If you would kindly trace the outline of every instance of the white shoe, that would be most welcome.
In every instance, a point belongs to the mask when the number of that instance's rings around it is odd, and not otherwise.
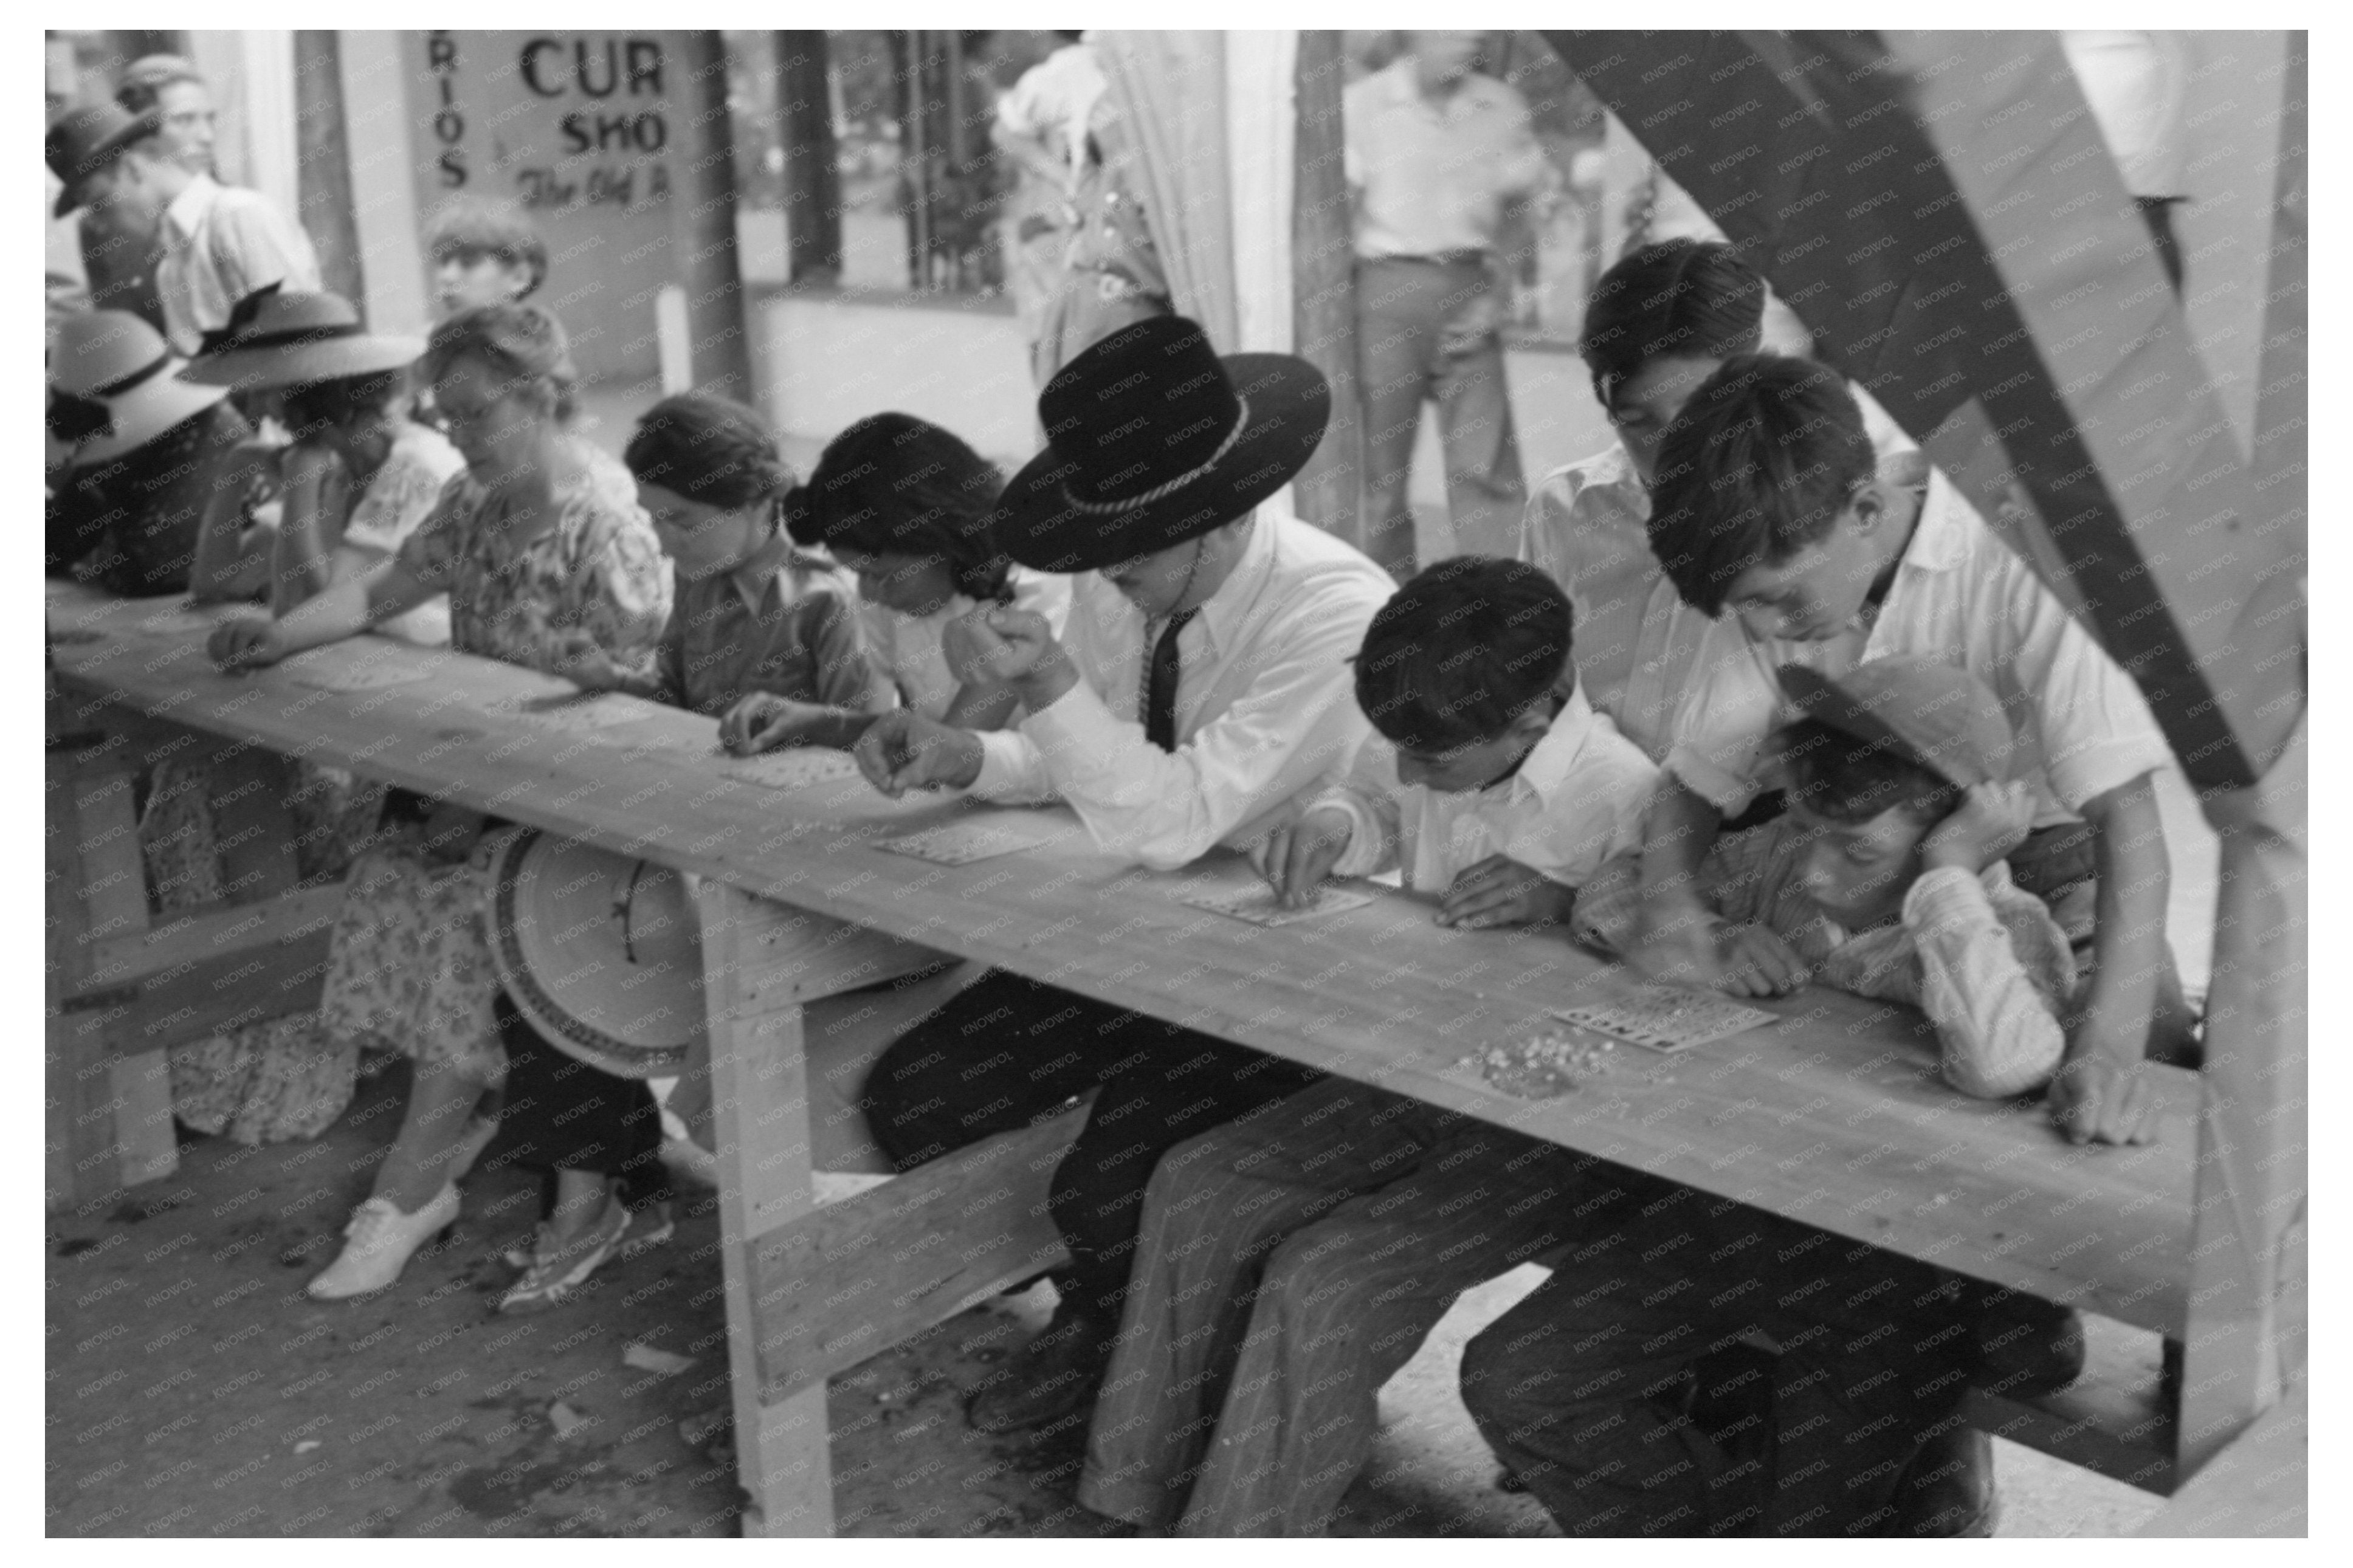
[[[343,1231],[347,1240],[334,1262],[308,1284],[307,1294],[319,1301],[342,1300],[379,1290],[394,1284],[417,1247],[457,1219],[460,1205],[455,1186],[448,1184],[416,1215],[404,1214],[389,1198],[372,1196],[358,1206]]]

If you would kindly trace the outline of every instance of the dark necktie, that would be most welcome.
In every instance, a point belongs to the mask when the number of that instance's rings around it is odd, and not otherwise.
[[[1176,748],[1175,713],[1180,670],[1177,636],[1198,611],[1195,607],[1173,614],[1153,649],[1147,668],[1145,706],[1145,725],[1148,742],[1169,752]]]

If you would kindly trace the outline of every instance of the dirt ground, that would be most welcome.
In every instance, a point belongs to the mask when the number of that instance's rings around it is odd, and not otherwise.
[[[210,1138],[184,1142],[178,1176],[48,1223],[46,1264],[47,1531],[52,1536],[732,1536],[740,1498],[731,1458],[687,1442],[680,1425],[725,1405],[728,1393],[715,1205],[693,1205],[670,1244],[606,1269],[566,1303],[531,1317],[499,1317],[493,1305],[512,1272],[497,1255],[535,1218],[535,1186],[492,1154],[465,1185],[465,1214],[386,1293],[351,1303],[313,1304],[301,1288],[326,1260],[400,1117],[406,1068],[366,1080],[343,1120],[316,1142],[249,1149]],[[1103,1526],[1071,1501],[1081,1439],[984,1436],[965,1425],[963,1397],[1051,1310],[1050,1286],[972,1310],[835,1380],[829,1395],[838,1531],[845,1536],[1084,1536]],[[1461,1344],[1541,1278],[1525,1269],[1469,1296],[1382,1394],[1383,1438],[1334,1531],[1345,1536],[1551,1535],[1553,1527],[1531,1500],[1495,1489],[1493,1462],[1452,1393]],[[2131,1530],[2159,1500],[2002,1444],[2003,1534],[2111,1534]],[[682,1371],[641,1370],[623,1359],[633,1345],[691,1360]]]
[[[497,1255],[535,1219],[535,1186],[514,1169],[482,1169],[467,1182],[465,1215],[383,1295],[339,1305],[311,1302],[301,1286],[331,1257],[342,1226],[397,1122],[406,1076],[398,1067],[366,1083],[344,1119],[317,1142],[252,1149],[209,1138],[183,1143],[180,1173],[83,1214],[51,1217],[47,1243],[47,1518],[50,1535],[522,1536],[733,1535],[739,1498],[732,1460],[689,1445],[680,1424],[726,1404],[727,1379],[715,1204],[693,1205],[671,1244],[603,1271],[569,1301],[533,1317],[499,1317],[493,1304],[513,1272]],[[843,1535],[1086,1535],[1102,1524],[1071,1502],[1081,1440],[992,1437],[967,1428],[963,1396],[1050,1310],[1050,1287],[976,1309],[836,1380],[830,1395],[838,1522]],[[1540,1510],[1477,1479],[1490,1504],[1468,1510],[1445,1502],[1447,1475],[1388,1456],[1352,1500],[1345,1534],[1543,1531]],[[622,1359],[632,1345],[691,1359],[683,1372],[640,1371]],[[1411,1461],[1411,1423],[1398,1452]]]

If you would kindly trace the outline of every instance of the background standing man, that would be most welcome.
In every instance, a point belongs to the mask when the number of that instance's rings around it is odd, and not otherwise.
[[[1366,471],[1362,516],[1366,552],[1401,581],[1415,570],[1415,542],[1407,489],[1422,402],[1439,404],[1451,521],[1461,552],[1510,556],[1525,498],[1510,414],[1499,330],[1506,313],[1495,274],[1504,229],[1544,184],[1546,164],[1522,97],[1510,87],[1472,68],[1484,35],[1472,31],[1409,32],[1399,58],[1349,88],[1345,100],[1345,167],[1354,201],[1359,368],[1364,405]]]

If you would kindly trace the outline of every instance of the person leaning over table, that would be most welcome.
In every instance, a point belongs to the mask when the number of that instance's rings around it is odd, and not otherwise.
[[[993,526],[1008,554],[1039,571],[1077,573],[1067,635],[1057,638],[1040,615],[995,606],[972,612],[949,628],[950,660],[964,679],[1014,685],[1028,713],[1014,730],[974,733],[902,710],[876,721],[856,748],[861,769],[890,795],[922,786],[966,789],[984,801],[1065,801],[1103,853],[1166,870],[1261,836],[1294,796],[1344,773],[1367,731],[1349,695],[1348,659],[1394,584],[1359,552],[1269,503],[1318,446],[1328,416],[1329,389],[1310,363],[1284,354],[1216,355],[1198,324],[1171,316],[1135,322],[1078,356],[1046,386],[1038,411],[1052,443],[1009,484]],[[996,972],[915,1026],[877,1064],[864,1088],[869,1123],[901,1170],[1010,1128],[1101,1086],[1088,1125],[1051,1181],[1052,1214],[1071,1252],[1054,1322],[971,1406],[975,1425],[992,1431],[1025,1426],[1083,1407],[1111,1349],[1145,1181],[1162,1149],[1314,1081],[1307,1069],[1009,973]]]
[[[332,293],[286,293],[274,285],[249,297],[183,374],[189,380],[265,400],[292,438],[290,446],[255,454],[280,482],[281,507],[278,523],[248,526],[248,510],[235,489],[216,493],[199,533],[190,594],[198,603],[260,598],[280,615],[340,582],[353,580],[387,559],[434,510],[448,482],[465,467],[465,458],[443,436],[410,418],[407,370],[424,348],[420,341],[365,334],[350,302]],[[437,600],[377,624],[372,628],[426,647],[448,643],[448,607]]]
[[[2007,1364],[2013,1386],[2063,1384],[2078,1370],[2057,1342],[1997,1362],[1979,1341],[1988,1310],[2015,1297],[1932,1266],[1733,1202],[1629,1175],[1625,1194],[1592,1204],[1576,1248],[1550,1255],[1548,1281],[1469,1342],[1460,1375],[1466,1405],[1510,1470],[1570,1534],[1991,1534],[1995,1508],[1989,1466],[1957,1488],[1919,1465],[1955,1429],[1965,1388]],[[1789,789],[1790,808],[1769,824],[1717,839],[1693,889],[1716,917],[1771,931],[1827,985],[1925,1011],[1944,1080],[1965,1094],[2002,1100],[2051,1082],[2066,1047],[2061,1020],[2078,979],[2069,941],[2045,903],[2014,885],[2004,859],[2026,840],[2035,805],[2000,700],[1978,678],[1933,658],[1888,656],[1831,677],[1795,664],[1778,672],[1799,718],[1772,735],[1767,755]],[[1778,1346],[1746,1438],[1697,1416],[1707,1393],[1702,1357],[1758,1332]],[[1570,920],[1579,941],[1620,952],[1641,936],[1642,868],[1631,854],[1606,867],[1582,888]]]
[[[1698,901],[1693,879],[1723,820],[1736,816],[1757,794],[1762,746],[1789,706],[1778,667],[1797,663],[1836,677],[1867,658],[1921,655],[1967,668],[2000,693],[2025,749],[2018,774],[2034,788],[2038,830],[2010,858],[2016,881],[2051,904],[2094,977],[2071,1022],[2069,1050],[2047,1096],[2052,1119],[2073,1142],[2144,1142],[2155,1135],[2156,1103],[2139,1067],[2148,1054],[2175,1058],[2190,1051],[2189,1017],[2164,932],[2169,870],[2152,782],[2171,754],[2136,685],[1935,469],[1919,507],[1890,493],[1850,389],[1828,368],[1776,355],[1730,357],[1694,392],[1661,446],[1648,530],[1654,554],[1688,605],[1714,618],[1678,711],[1661,789],[1645,825],[1643,933],[1628,955],[1647,974],[1772,995],[1802,983],[1808,966],[1768,930],[1718,921]]]
[[[1005,728],[1021,711],[1018,692],[1008,686],[965,685],[949,671],[944,647],[947,626],[991,603],[1042,616],[1053,635],[1060,636],[1070,610],[1070,578],[1018,566],[1006,555],[988,528],[1004,484],[1004,475],[952,432],[910,415],[884,413],[859,420],[828,443],[808,481],[786,498],[786,528],[803,547],[825,550],[857,574],[865,647],[896,688],[901,705],[923,717],[973,731]]]
[[[217,494],[243,489],[237,480],[240,450],[253,437],[252,427],[216,388],[191,384],[176,374],[183,363],[153,328],[127,312],[96,310],[61,321],[48,367],[47,429],[69,452],[45,509],[45,551],[47,574],[89,581],[126,597],[153,597],[187,589],[203,521]]]
[[[1535,487],[1523,519],[1518,557],[1548,572],[1569,596],[1577,618],[1578,672],[1592,703],[1656,762],[1669,754],[1677,704],[1690,683],[1711,619],[1683,601],[1652,553],[1647,529],[1659,452],[1666,430],[1699,385],[1733,354],[1757,353],[1764,331],[1767,284],[1734,247],[1720,240],[1675,237],[1642,246],[1616,261],[1598,280],[1586,309],[1579,349],[1614,437],[1605,449],[1555,469]],[[1916,510],[1926,489],[1927,461],[1914,444],[1867,397],[1857,399],[1890,507]],[[1763,795],[1749,808],[1752,821],[1778,809],[1778,795]]]
[[[1370,1454],[1378,1424],[1376,1395],[1462,1292],[1572,1237],[1590,1158],[1349,1078],[1336,1077],[1171,1149],[1154,1172],[1143,1205],[1135,1276],[1091,1431],[1078,1500],[1096,1512],[1189,1536],[1322,1535]],[[1435,921],[1461,931],[1566,926],[1577,889],[1612,856],[1633,848],[1657,768],[1586,702],[1572,657],[1572,610],[1560,589],[1535,566],[1469,555],[1432,564],[1377,614],[1354,660],[1355,700],[1377,731],[1344,781],[1305,799],[1299,821],[1272,834],[1252,856],[1279,900],[1296,908],[1329,876],[1401,871],[1406,889],[1436,900]]]
[[[742,756],[798,743],[848,748],[872,718],[894,706],[891,686],[872,668],[860,637],[854,585],[836,565],[797,549],[783,527],[784,504],[795,478],[754,410],[713,395],[690,393],[665,398],[641,416],[623,458],[678,583],[673,607],[651,669],[638,672],[599,656],[586,657],[570,673],[584,689],[624,690],[718,718],[724,748]]]
[[[485,825],[477,813],[440,807],[414,852],[377,855],[354,867],[332,945],[322,1011],[324,1025],[376,1039],[417,1063],[407,1114],[368,1197],[355,1211],[341,1257],[308,1288],[320,1300],[358,1295],[391,1285],[417,1247],[458,1215],[455,1183],[501,1128],[485,1101],[505,1082],[507,1131],[524,1161],[554,1169],[544,1196],[548,1220],[528,1250],[524,1275],[500,1305],[514,1310],[556,1301],[616,1251],[631,1221],[610,1190],[614,1176],[651,1175],[660,1134],[646,1089],[583,1069],[537,1038],[497,987],[483,939],[479,868],[461,868]],[[626,476],[564,429],[555,413],[575,376],[563,329],[537,306],[507,304],[464,312],[435,327],[421,363],[468,467],[449,481],[434,513],[382,563],[269,620],[233,620],[215,631],[210,651],[223,669],[254,668],[356,634],[442,594],[449,597],[452,648],[560,675],[607,663],[646,669],[670,609],[670,572]]]

